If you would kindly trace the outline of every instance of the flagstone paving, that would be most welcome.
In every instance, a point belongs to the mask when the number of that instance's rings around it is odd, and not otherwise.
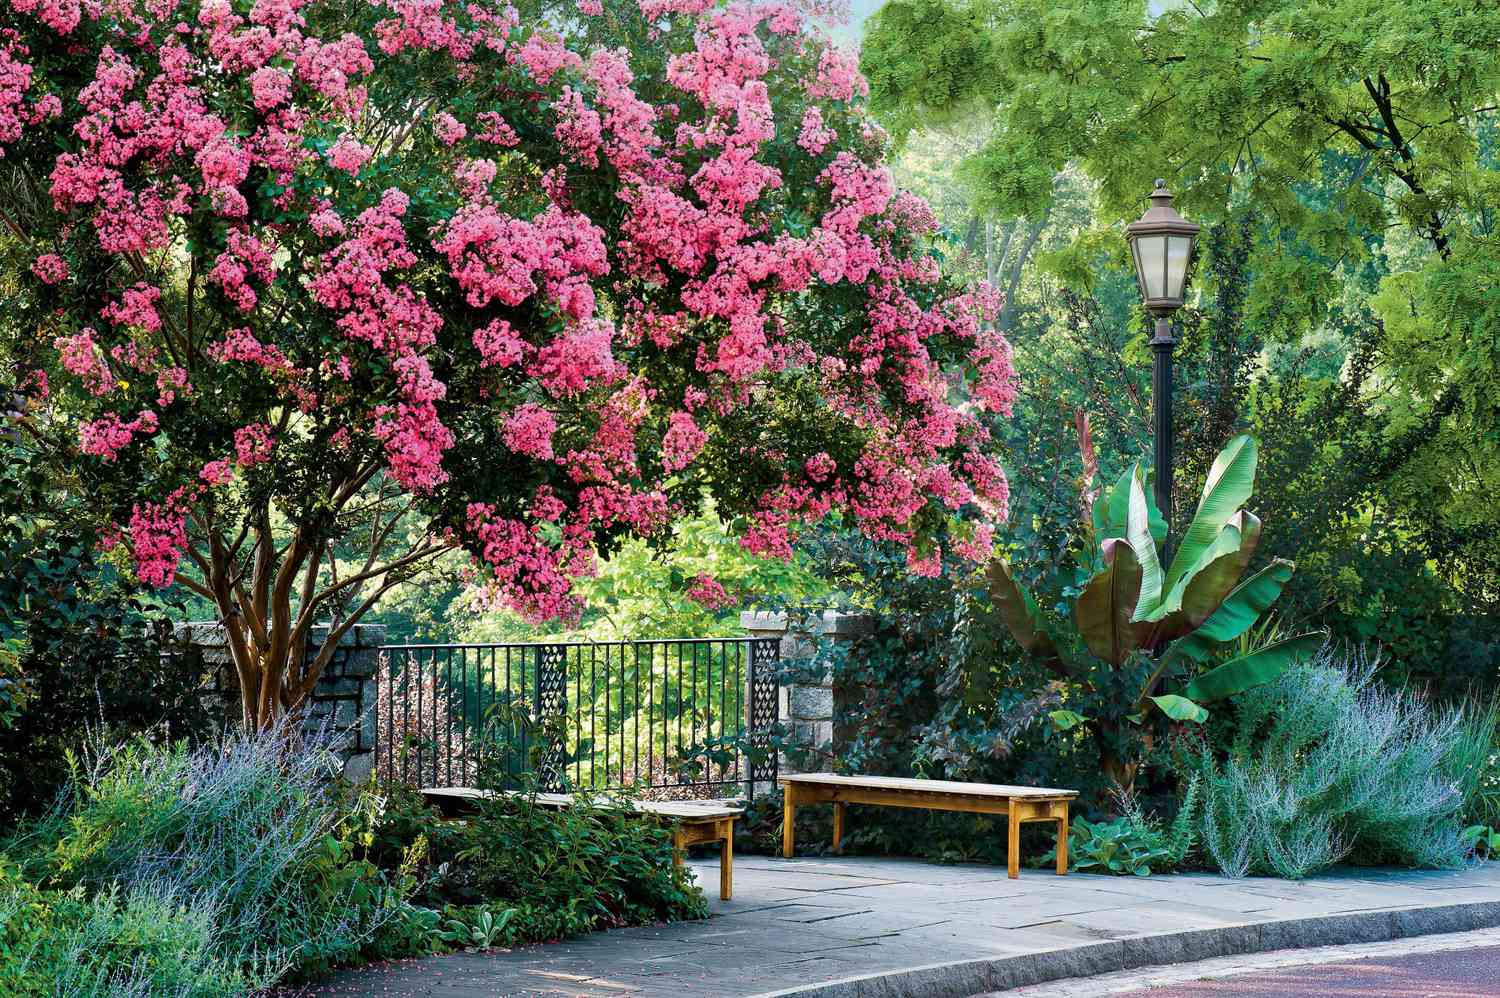
[[[638,996],[642,998],[742,998],[840,981],[848,983],[818,989],[826,995],[950,995],[960,979],[937,965],[1039,954],[1076,955],[1080,974],[1119,968],[1105,965],[1122,951],[1100,942],[1153,940],[1168,963],[1176,945],[1186,959],[1201,959],[1199,929],[1239,932],[1261,949],[1355,941],[1338,937],[1384,931],[1392,922],[1366,913],[1399,913],[1400,934],[1444,930],[1446,919],[1492,919],[1500,925],[1500,862],[1457,871],[1346,870],[1299,883],[1193,874],[1146,878],[1121,878],[1024,870],[1019,880],[1008,880],[1003,868],[864,857],[781,859],[740,855],[735,862],[735,899],[712,902],[708,921],[610,931],[563,943],[490,953],[465,953],[347,971],[306,993],[344,998],[523,996]],[[716,862],[694,862],[692,868],[714,898],[718,874]],[[852,982],[847,979],[887,974],[897,977]],[[913,968],[932,968],[924,974],[899,974]],[[1231,952],[1240,936],[1229,936],[1225,944]],[[1275,929],[1270,924],[1307,919]]]

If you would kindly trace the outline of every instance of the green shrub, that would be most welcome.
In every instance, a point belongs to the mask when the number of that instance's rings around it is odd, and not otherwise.
[[[1477,856],[1491,860],[1500,860],[1500,740],[1500,703],[1492,700],[1472,706],[1466,718],[1468,729],[1460,751],[1455,753],[1450,766],[1463,775],[1469,803],[1464,816],[1465,828],[1461,834],[1465,844],[1473,848]]]
[[[82,890],[43,890],[21,880],[13,869],[0,867],[0,993],[15,998],[66,996],[193,998],[253,993],[270,984],[269,975],[253,971],[224,955],[215,938],[220,906],[210,898],[182,898],[158,887],[140,887],[126,892],[117,887],[91,897]]]
[[[1119,816],[1112,820],[1092,822],[1081,816],[1071,821],[1069,831],[1069,861],[1073,871],[1143,876],[1172,871],[1182,865],[1195,844],[1195,832],[1199,794],[1199,780],[1195,773],[1190,779],[1177,813],[1169,828],[1163,829],[1159,820],[1143,810],[1132,794],[1117,794]],[[1055,862],[1055,847],[1038,862],[1044,866]]]
[[[484,802],[477,814],[461,821],[445,821],[411,789],[395,789],[373,835],[370,857],[385,867],[404,856],[421,855],[421,864],[413,871],[421,882],[418,899],[442,915],[432,929],[432,941],[437,948],[503,946],[570,937],[600,928],[707,916],[706,901],[688,873],[674,866],[670,832],[617,803],[580,795],[574,806],[560,811],[539,805],[534,789]]]
[[[1290,670],[1274,683],[1246,692],[1236,701],[1233,721],[1215,731],[1226,751],[1201,750],[1192,764],[1202,779],[1205,799],[1201,830],[1204,848],[1221,871],[1229,875],[1264,874],[1299,879],[1343,860],[1362,865],[1389,864],[1424,867],[1461,866],[1470,851],[1461,838],[1461,817],[1476,794],[1479,781],[1474,759],[1492,739],[1493,719],[1459,708],[1441,709],[1408,692],[1385,689],[1374,677],[1381,663],[1366,654],[1329,647],[1313,663]]]
[[[304,973],[359,959],[385,923],[405,917],[403,886],[360,855],[381,802],[366,792],[342,800],[331,791],[329,754],[317,746],[304,746],[282,731],[228,737],[221,747],[158,747],[139,740],[96,752],[76,766],[67,794],[54,811],[21,831],[7,846],[23,878],[46,891],[65,892],[126,917],[144,903],[178,906],[186,933],[206,911],[210,914],[212,959],[244,970],[251,980],[275,980],[287,972]]]

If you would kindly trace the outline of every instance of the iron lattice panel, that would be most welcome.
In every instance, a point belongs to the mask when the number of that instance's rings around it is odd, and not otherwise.
[[[555,725],[567,713],[567,647],[558,645],[547,645],[538,649],[536,685],[537,719],[541,728],[540,737],[546,740],[539,747],[537,770],[543,791],[561,792],[566,789],[566,754],[564,742],[557,736],[560,732],[547,731],[549,724]]]
[[[777,774],[777,752],[770,751],[772,732],[779,719],[779,689],[780,641],[775,638],[753,640],[751,647],[751,667],[748,727],[749,741],[757,756],[751,760],[751,782],[775,781]]]

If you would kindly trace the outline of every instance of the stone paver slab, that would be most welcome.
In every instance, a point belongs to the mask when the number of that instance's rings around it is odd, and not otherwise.
[[[573,998],[723,998],[805,992],[814,998],[908,995],[961,995],[1071,974],[1105,973],[1127,966],[1294,945],[1315,945],[1338,937],[1373,938],[1472,928],[1488,919],[1500,925],[1500,862],[1458,871],[1352,870],[1297,883],[1260,878],[1237,880],[1203,874],[1135,879],[1023,870],[1020,880],[1008,881],[1003,868],[969,865],[947,866],[893,858],[813,857],[790,860],[737,856],[733,902],[711,901],[708,921],[610,931],[570,942],[491,954],[459,954],[344,972],[308,993],[347,998],[465,998],[501,995],[569,996]],[[717,864],[691,863],[699,882],[716,895]]]

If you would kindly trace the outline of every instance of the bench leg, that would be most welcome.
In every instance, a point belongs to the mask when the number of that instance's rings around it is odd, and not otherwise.
[[[1069,831],[1069,805],[1066,801],[1054,806],[1061,808],[1057,826],[1056,865],[1056,874],[1061,875],[1067,875],[1069,863],[1068,849]]]
[[[794,828],[796,805],[794,788],[789,785],[785,787],[784,796],[783,845],[782,851],[783,857],[789,859],[793,857],[794,851]]]
[[[733,830],[733,819],[722,822],[723,839],[721,846],[720,879],[720,894],[721,900],[727,901],[732,899]]]
[[[675,869],[680,870],[683,865],[686,845],[684,841],[685,837],[684,832],[680,826],[673,830],[673,863]]]
[[[833,807],[833,822],[832,845],[835,852],[842,853],[842,840],[844,831],[845,803],[835,801]]]
[[[1020,860],[1020,847],[1021,809],[1024,805],[1017,801],[1011,800],[1007,810],[1008,817],[1007,860],[1008,878],[1013,879],[1019,878]]]

